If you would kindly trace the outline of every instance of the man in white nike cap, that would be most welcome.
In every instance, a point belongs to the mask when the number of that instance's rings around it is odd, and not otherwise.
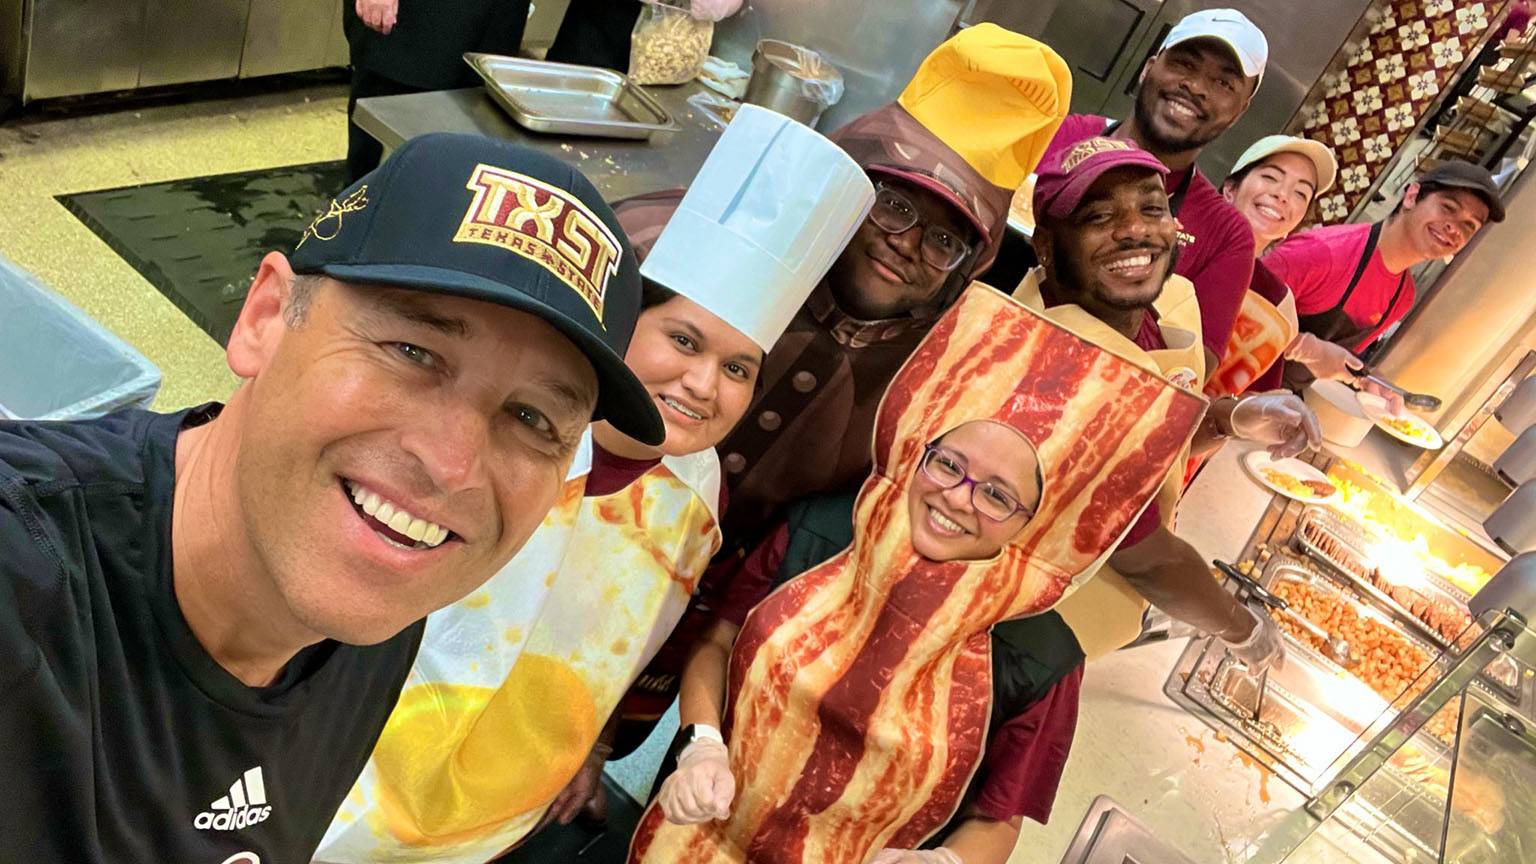
[[[1190,14],[1173,26],[1157,53],[1143,67],[1132,116],[1118,121],[1095,115],[1070,115],[1064,122],[1041,163],[1046,164],[1077,143],[1099,135],[1128,139],[1158,158],[1169,170],[1165,182],[1172,212],[1181,224],[1182,246],[1173,272],[1192,281],[1199,302],[1203,341],[1209,352],[1207,369],[1216,369],[1252,276],[1254,239],[1248,224],[1194,164],[1204,147],[1229,129],[1245,112],[1262,80],[1269,50],[1264,35],[1243,13],[1230,9],[1208,9]]]

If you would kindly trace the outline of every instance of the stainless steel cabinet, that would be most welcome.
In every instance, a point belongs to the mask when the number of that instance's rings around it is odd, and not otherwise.
[[[1105,105],[1111,102],[1117,87],[1124,89],[1127,70],[1140,68],[1143,61],[1166,34],[1169,25],[1155,27],[1162,4],[1159,0],[1079,0],[1058,5],[1046,23],[1038,38],[1062,54],[1071,67],[1073,79],[1073,111],[1100,113]]]
[[[137,86],[145,87],[233,77],[240,71],[249,0],[150,0],[146,9],[142,58]],[[336,5],[318,0],[313,0],[313,5]]]
[[[346,65],[349,57],[341,25],[341,3],[336,0],[0,0],[0,102],[34,100],[211,80],[264,75]]]
[[[132,88],[137,86],[143,50],[143,34],[146,0],[32,0],[30,14],[21,16],[27,26],[23,32],[24,70],[23,98],[27,100]]]
[[[242,78],[319,68],[333,64],[334,48],[338,41],[345,43],[340,33],[341,3],[330,0],[250,0],[250,13],[244,34],[244,58],[238,71]],[[344,49],[339,65],[346,65]]]

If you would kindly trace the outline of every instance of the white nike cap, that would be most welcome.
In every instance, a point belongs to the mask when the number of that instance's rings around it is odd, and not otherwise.
[[[1295,153],[1308,159],[1314,164],[1317,177],[1316,194],[1320,195],[1332,187],[1336,179],[1338,170],[1336,158],[1332,150],[1321,142],[1304,138],[1285,135],[1269,135],[1258,140],[1241,154],[1229,173],[1233,174],[1279,153]]]
[[[1177,44],[1196,39],[1209,38],[1221,41],[1233,51],[1245,76],[1259,78],[1254,90],[1261,84],[1268,57],[1268,46],[1266,37],[1242,12],[1225,8],[1204,10],[1187,15],[1172,28],[1159,49],[1159,53]]]

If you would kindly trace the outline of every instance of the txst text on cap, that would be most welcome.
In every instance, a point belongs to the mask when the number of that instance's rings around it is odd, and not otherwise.
[[[499,304],[540,317],[573,342],[592,364],[600,385],[595,419],[605,419],[626,435],[649,444],[660,444],[666,435],[651,397],[622,361],[640,310],[638,263],[610,208],[586,178],[564,162],[518,145],[481,136],[438,133],[411,138],[376,169],[339,194],[305,232],[290,258],[295,273],[320,273],[348,283],[382,285],[458,296]]]
[[[526,175],[480,163],[466,185],[475,195],[454,238],[455,242],[484,243],[499,246],[540,264],[582,296],[602,324],[604,294],[609,278],[617,272],[622,250],[613,232],[577,201],[566,197],[562,191]]]

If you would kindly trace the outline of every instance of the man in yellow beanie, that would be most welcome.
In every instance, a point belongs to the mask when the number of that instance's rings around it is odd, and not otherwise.
[[[675,697],[682,666],[695,640],[708,626],[745,549],[753,548],[788,503],[815,494],[852,490],[868,475],[875,412],[889,381],[962,289],[991,265],[1004,234],[1011,193],[1032,170],[1065,116],[1070,102],[1070,73],[1064,61],[1044,44],[988,23],[967,29],[934,49],[897,101],[861,116],[829,136],[863,167],[877,187],[877,201],[836,262],[765,359],[757,392],[742,424],[718,447],[731,502],[723,520],[725,547],[700,588],[699,599],[624,702],[616,755],[622,755],[642,741]],[[641,195],[614,206],[629,238],[643,258],[681,200],[683,189]]]

